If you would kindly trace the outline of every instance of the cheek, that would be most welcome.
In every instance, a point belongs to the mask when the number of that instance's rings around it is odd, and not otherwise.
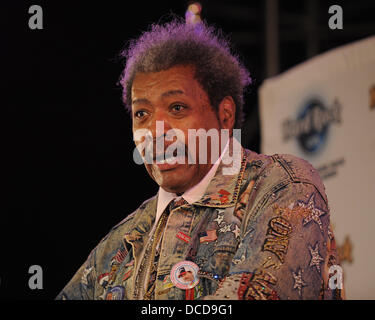
[[[149,164],[145,164],[146,169],[151,178],[159,184],[162,182],[162,177],[160,173],[153,165]]]

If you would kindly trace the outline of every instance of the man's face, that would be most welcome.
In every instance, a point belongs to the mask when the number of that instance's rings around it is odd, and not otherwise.
[[[137,129],[147,129],[151,132],[154,139],[153,149],[155,153],[157,139],[164,139],[164,134],[171,129],[180,129],[184,134],[184,141],[180,142],[185,145],[185,163],[167,164],[156,163],[154,153],[153,164],[145,164],[146,168],[151,177],[166,191],[181,194],[199,182],[206,174],[212,166],[211,157],[211,146],[210,139],[207,140],[207,164],[199,164],[197,159],[195,164],[188,163],[188,129],[203,129],[207,131],[213,128],[219,130],[220,126],[217,114],[210,105],[209,99],[206,93],[194,78],[194,69],[189,66],[175,66],[165,71],[150,73],[137,73],[134,79],[131,92],[132,104],[133,134]],[[164,121],[164,131],[156,133],[156,121]],[[164,141],[164,151],[175,141]],[[197,138],[195,151],[198,155],[199,145]]]
[[[187,271],[182,277],[182,279],[186,282],[193,282],[195,278],[194,277],[193,273],[191,271]]]

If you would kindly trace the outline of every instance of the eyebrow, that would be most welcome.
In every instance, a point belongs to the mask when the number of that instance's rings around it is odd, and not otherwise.
[[[185,94],[185,92],[181,90],[169,90],[171,91],[164,92],[161,96],[161,98],[166,98],[171,96]],[[151,103],[148,99],[144,98],[140,98],[132,101],[132,105],[139,104],[151,104]]]
[[[162,94],[161,97],[164,98],[169,97],[174,95],[178,95],[185,94],[182,90],[172,90],[168,91]]]

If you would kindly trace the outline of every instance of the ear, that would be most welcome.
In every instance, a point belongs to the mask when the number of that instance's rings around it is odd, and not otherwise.
[[[230,96],[226,96],[221,102],[219,105],[218,112],[220,125],[222,129],[229,129],[230,133],[231,133],[235,123],[236,107],[236,106],[232,97]]]

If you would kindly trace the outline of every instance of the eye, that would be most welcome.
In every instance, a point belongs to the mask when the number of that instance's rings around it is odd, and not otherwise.
[[[178,113],[182,111],[186,108],[184,105],[178,104],[174,104],[176,105],[172,105],[171,109],[174,113]]]
[[[143,110],[138,110],[140,111],[136,111],[134,114],[135,117],[139,119],[144,118],[142,117],[146,116],[147,112]]]

